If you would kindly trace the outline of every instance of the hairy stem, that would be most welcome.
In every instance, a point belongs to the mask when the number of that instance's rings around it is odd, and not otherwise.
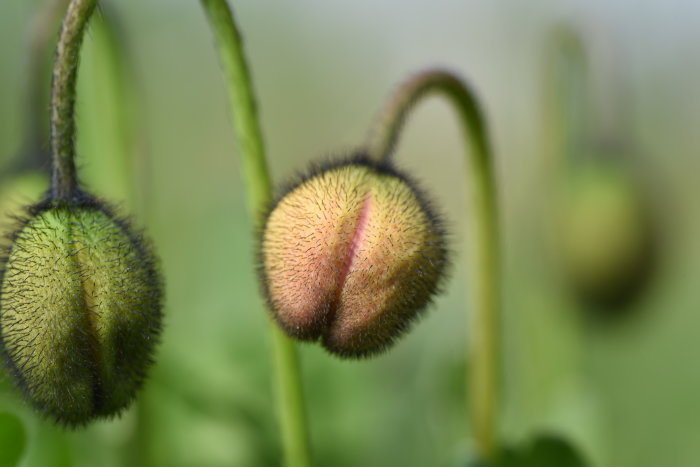
[[[264,151],[263,140],[259,123],[250,74],[244,54],[241,36],[234,21],[232,12],[226,0],[200,0],[207,15],[215,36],[221,63],[227,83],[231,107],[234,115],[234,127],[240,147],[249,202],[249,208],[257,223],[261,222],[261,215],[272,200],[272,186]],[[275,377],[278,407],[286,465],[292,467],[302,467],[310,465],[311,461],[308,432],[296,345],[270,321],[270,330],[274,344]]]
[[[51,149],[53,168],[51,192],[53,197],[57,199],[68,199],[72,197],[77,187],[77,182],[75,164],[75,136],[76,130],[74,110],[75,106],[77,75],[80,49],[88,21],[96,6],[98,0],[72,0],[69,5],[63,22],[57,49],[52,81],[51,106]]]
[[[485,121],[473,92],[454,74],[441,70],[428,70],[415,75],[402,84],[388,101],[369,137],[368,148],[370,156],[378,160],[390,158],[394,150],[407,117],[416,104],[425,96],[434,93],[440,93],[453,104],[460,117],[465,138],[468,142],[467,177],[470,189],[470,225],[473,231],[470,237],[469,260],[469,273],[471,298],[470,343],[469,355],[470,369],[468,395],[473,428],[479,453],[485,459],[493,459],[499,450],[498,417],[498,408],[500,396],[499,267],[499,232],[492,153],[489,144]]]

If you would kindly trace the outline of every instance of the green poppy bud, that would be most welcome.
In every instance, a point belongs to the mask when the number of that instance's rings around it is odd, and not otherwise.
[[[161,283],[152,251],[140,236],[134,233],[126,221],[116,218],[110,209],[90,196],[81,193],[70,201],[50,199],[29,208],[27,217],[15,232],[6,255],[0,291],[0,342],[6,366],[29,401],[42,413],[65,425],[81,425],[95,418],[113,416],[128,406],[144,379],[161,327]]]
[[[386,350],[407,329],[439,289],[447,263],[445,235],[439,218],[415,183],[388,163],[376,163],[361,155],[348,160],[315,167],[288,190],[275,204],[266,219],[260,240],[261,282],[273,316],[288,334],[302,340],[319,340],[328,351],[342,357],[364,357]]]
[[[585,303],[604,309],[624,307],[633,302],[649,278],[653,268],[654,246],[650,216],[639,189],[625,172],[608,165],[591,163],[577,168],[570,178],[561,212],[562,244],[562,259],[569,283],[576,294]]]

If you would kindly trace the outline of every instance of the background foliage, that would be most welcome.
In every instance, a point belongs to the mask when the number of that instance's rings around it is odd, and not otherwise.
[[[700,351],[697,276],[700,271],[698,237],[697,120],[700,115],[700,62],[693,46],[700,41],[700,4],[691,1],[619,2],[418,1],[288,2],[234,2],[255,78],[273,177],[280,182],[313,159],[355,148],[389,90],[409,72],[427,65],[445,65],[464,74],[478,91],[490,121],[497,161],[504,230],[505,438],[521,444],[537,433],[556,433],[570,439],[594,466],[695,466],[700,458],[700,376],[692,358]],[[23,440],[16,416],[27,431],[23,466],[161,465],[166,466],[277,465],[279,453],[270,382],[266,318],[254,271],[253,242],[224,88],[210,34],[198,2],[179,0],[104,0],[104,4],[119,22],[118,37],[132,63],[136,97],[129,122],[136,122],[133,168],[120,169],[108,112],[116,108],[101,56],[89,52],[99,35],[90,33],[81,71],[78,111],[80,164],[85,182],[98,194],[123,201],[148,230],[160,254],[167,285],[166,325],[157,363],[137,405],[117,421],[98,423],[83,431],[64,432],[36,419],[3,377],[0,386],[0,462]],[[302,346],[302,365],[317,465],[348,466],[464,466],[469,450],[464,400],[465,334],[463,247],[465,208],[460,135],[446,106],[437,100],[423,107],[410,122],[397,161],[417,175],[443,206],[450,221],[456,267],[447,289],[427,316],[390,354],[367,362],[337,362],[315,346]],[[648,182],[663,231],[664,258],[653,288],[629,318],[613,324],[589,323],[552,272],[539,202],[543,183],[543,53],[548,30],[565,19],[590,32],[589,54],[594,57],[593,120],[602,129],[626,139],[635,150],[631,161]],[[40,0],[0,2],[0,161],[6,163],[18,154],[24,132],[26,31]],[[110,182],[124,169],[136,187]]]

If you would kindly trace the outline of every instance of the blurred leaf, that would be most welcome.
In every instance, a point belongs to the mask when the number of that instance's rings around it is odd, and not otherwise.
[[[586,464],[576,449],[564,439],[554,435],[541,435],[529,443],[516,449],[508,447],[504,448],[495,462],[489,462],[477,460],[470,462],[467,467],[586,467]]]
[[[52,422],[44,420],[36,420],[34,424],[33,428],[27,427],[30,436],[28,440],[26,451],[21,463],[22,467],[74,467],[81,464],[74,463],[71,457],[68,437],[72,435],[67,434],[65,430],[60,427],[55,426]],[[87,443],[82,443],[84,447],[81,451],[92,446]],[[91,465],[104,465],[99,463]]]
[[[5,413],[0,413],[0,467],[13,467],[17,465],[25,449],[26,439],[24,428],[19,418],[13,414]]]
[[[523,464],[523,457],[524,454],[512,447],[504,447],[500,453],[499,457],[496,461],[492,462],[476,459],[468,463],[468,467],[522,467],[530,464]]]
[[[576,449],[569,443],[562,438],[551,435],[545,435],[539,437],[532,443],[524,466],[541,467],[585,467],[585,464]]]

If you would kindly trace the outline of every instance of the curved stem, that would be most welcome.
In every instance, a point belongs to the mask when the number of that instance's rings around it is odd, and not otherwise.
[[[471,282],[471,316],[469,393],[473,429],[479,454],[485,459],[494,459],[499,449],[498,418],[498,408],[500,396],[499,308],[499,233],[493,163],[485,122],[474,94],[460,79],[450,72],[441,70],[427,70],[412,77],[400,86],[385,106],[376,125],[370,135],[368,147],[370,156],[377,159],[387,159],[391,157],[408,114],[422,97],[436,92],[441,94],[453,104],[460,117],[464,134],[469,146],[467,166],[467,176],[470,188],[471,216],[469,224],[473,230],[470,240],[469,259],[469,278]]]
[[[248,66],[243,52],[241,36],[235,24],[231,10],[225,0],[200,0],[207,15],[215,36],[221,63],[227,82],[231,107],[233,111],[235,132],[238,138],[242,158],[250,210],[257,224],[261,221],[261,215],[272,200],[272,186],[266,161],[262,136]],[[310,465],[311,461],[308,433],[296,344],[271,322],[270,327],[274,346],[275,374],[278,407],[286,466],[301,467]]]
[[[75,117],[74,113],[78,65],[80,49],[88,21],[97,4],[97,0],[72,0],[69,5],[62,26],[56,54],[56,60],[53,72],[51,102],[51,150],[53,166],[52,185],[51,189],[53,197],[59,199],[68,199],[72,197],[77,187],[75,164]]]

